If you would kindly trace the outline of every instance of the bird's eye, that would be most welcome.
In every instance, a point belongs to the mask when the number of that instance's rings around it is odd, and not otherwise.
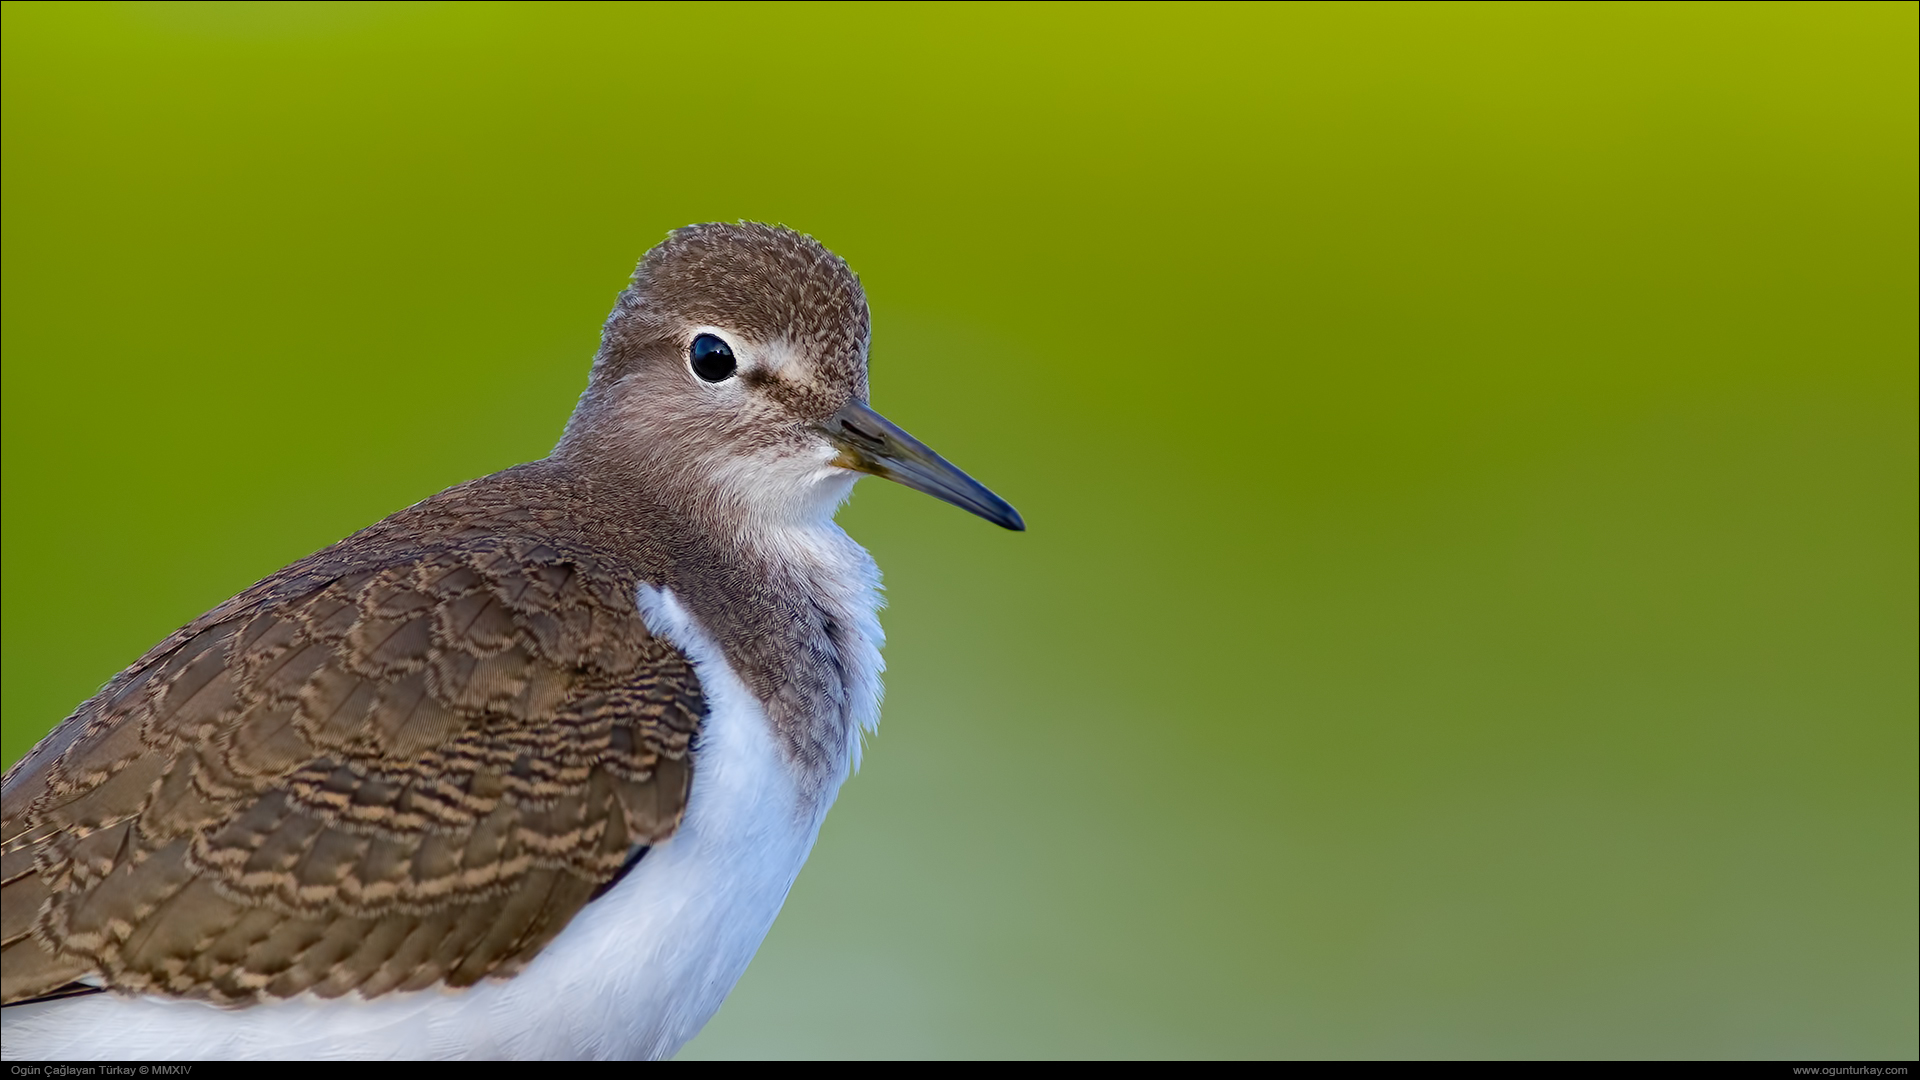
[[[737,364],[731,348],[717,336],[710,334],[699,334],[691,345],[689,362],[694,372],[705,381],[716,383],[731,377],[736,372]]]

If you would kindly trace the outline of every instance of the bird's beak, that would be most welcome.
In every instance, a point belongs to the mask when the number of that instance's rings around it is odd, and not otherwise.
[[[887,478],[962,508],[1010,530],[1024,531],[1024,521],[1013,507],[912,436],[858,400],[853,400],[821,424],[823,431],[840,452],[833,462],[837,467]]]

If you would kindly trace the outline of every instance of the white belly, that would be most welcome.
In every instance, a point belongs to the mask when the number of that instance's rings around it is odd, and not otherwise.
[[[651,850],[613,890],[581,911],[546,949],[517,976],[458,991],[432,990],[383,996],[371,1001],[296,999],[229,1010],[200,1003],[102,994],[0,1010],[0,1045],[7,1060],[434,1058],[658,1058],[672,1055],[716,1013],[763,940],[814,843],[832,793],[806,807],[761,706],[671,594],[643,588],[641,602],[651,628],[680,646],[693,660],[711,708],[701,736],[686,817],[674,836]]]

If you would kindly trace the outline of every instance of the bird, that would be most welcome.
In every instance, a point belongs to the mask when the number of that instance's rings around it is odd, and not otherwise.
[[[0,1043],[7,1059],[482,1058],[551,1059],[662,1058],[675,1054],[719,1009],[768,932],[879,715],[882,664],[878,567],[833,518],[862,474],[898,481],[1016,532],[1026,527],[1013,507],[870,407],[870,311],[857,275],[815,239],[782,226],[740,222],[678,228],[645,254],[605,323],[586,386],[550,455],[440,492],[270,575],[166,637],[77,708],[4,776],[0,815]]]

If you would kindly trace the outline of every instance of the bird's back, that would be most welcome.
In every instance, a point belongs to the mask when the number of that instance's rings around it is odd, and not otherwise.
[[[76,711],[6,777],[0,834],[0,947],[9,1057],[36,1031],[74,1024],[82,1015],[123,1011],[130,993],[223,1007],[223,1018],[292,998],[379,1000],[450,991],[518,973],[646,851],[679,828],[692,786],[694,737],[707,710],[705,692],[684,651],[650,631],[638,608],[638,568],[585,536],[537,468],[463,485],[287,568],[170,636]]]
[[[324,999],[313,993],[225,1009],[202,1001],[102,994],[17,1005],[0,1010],[8,1058],[292,1059],[357,1058],[664,1058],[672,1055],[707,1022],[744,971],[775,917],[816,838],[821,818],[796,786],[761,705],[668,591],[641,586],[647,621],[692,659],[707,703],[686,810],[675,833],[654,845],[603,893],[575,911],[562,932],[509,978],[486,978],[462,990],[440,984],[422,989]]]

